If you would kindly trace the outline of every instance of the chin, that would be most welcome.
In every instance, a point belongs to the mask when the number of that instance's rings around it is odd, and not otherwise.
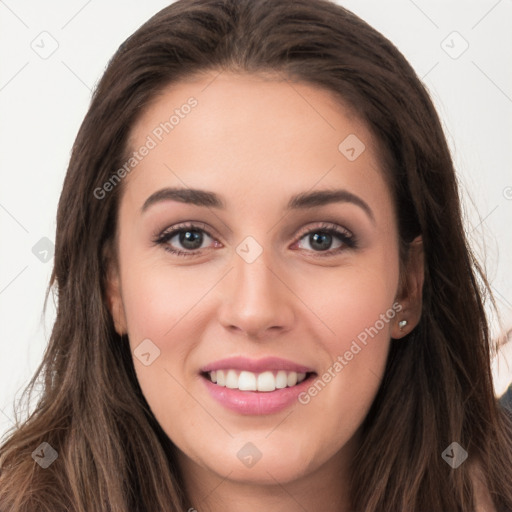
[[[284,436],[277,436],[272,440],[273,433],[268,436],[268,431],[264,434],[259,433],[254,436],[245,435],[236,437],[223,444],[217,440],[214,451],[205,446],[205,450],[193,457],[202,468],[210,472],[216,473],[221,478],[225,478],[242,483],[262,484],[283,484],[294,481],[317,469],[324,462],[311,453],[311,440],[307,436],[300,440],[288,436],[288,442],[283,442]],[[307,453],[300,447],[308,447]]]

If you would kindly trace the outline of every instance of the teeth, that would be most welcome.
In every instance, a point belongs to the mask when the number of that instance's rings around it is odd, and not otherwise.
[[[276,388],[281,389],[286,387],[287,385],[287,373],[284,371],[278,371],[276,377],[276,385],[275,383]]]
[[[210,380],[220,386],[247,391],[269,392],[287,387],[291,387],[303,381],[306,377],[306,373],[289,372],[281,370],[275,372],[271,371],[267,371],[257,374],[247,371],[239,371],[232,369],[212,371],[208,373]]]
[[[257,391],[257,379],[255,374],[251,372],[245,371],[241,371],[238,380],[238,389],[242,390],[253,391]],[[235,370],[229,370],[234,371]]]
[[[267,372],[260,373],[257,378],[257,391],[274,391],[276,387],[276,379],[271,371],[265,371]]]
[[[216,379],[217,384],[221,386],[225,386],[226,384],[225,379],[225,375],[223,370],[217,370],[217,381]]]
[[[234,370],[229,370],[227,373],[225,381],[225,386],[228,388],[234,389],[238,387],[239,381],[237,374]]]

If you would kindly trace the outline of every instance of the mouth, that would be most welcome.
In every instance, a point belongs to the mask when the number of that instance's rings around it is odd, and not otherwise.
[[[249,371],[225,368],[216,370],[201,372],[201,376],[217,386],[242,391],[249,391],[267,393],[282,389],[295,387],[316,375],[316,372],[301,372],[281,370],[266,370],[258,373]]]

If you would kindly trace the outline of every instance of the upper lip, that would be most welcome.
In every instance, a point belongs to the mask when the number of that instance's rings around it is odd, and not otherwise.
[[[309,373],[314,372],[314,370],[306,366],[295,363],[291,361],[276,357],[267,357],[259,359],[251,359],[240,356],[218,360],[207,365],[201,368],[201,372],[208,372],[223,369],[233,369],[243,371],[249,371],[255,373],[260,373],[269,370],[277,370],[294,371],[298,373]]]

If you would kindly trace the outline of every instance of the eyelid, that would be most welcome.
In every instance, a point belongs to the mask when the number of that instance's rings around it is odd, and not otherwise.
[[[209,231],[209,227],[204,222],[196,221],[190,221],[186,222],[180,223],[174,225],[168,226],[161,230],[157,230],[152,233],[152,238],[154,242],[170,234],[175,234],[180,231],[188,229],[192,230],[196,230],[205,232],[209,236],[213,238]]]
[[[342,232],[344,234],[348,237],[354,237],[353,233],[345,227],[329,222],[321,222],[320,224],[316,224],[312,226],[311,225],[305,226],[299,232],[297,236],[298,240],[313,230],[319,230],[317,231],[326,230],[334,230],[338,232]]]

